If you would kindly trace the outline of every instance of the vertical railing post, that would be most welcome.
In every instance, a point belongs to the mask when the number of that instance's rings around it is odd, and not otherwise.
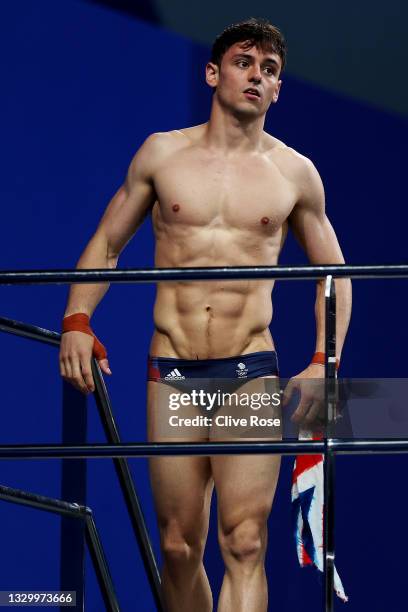
[[[127,509],[136,538],[143,563],[155,603],[158,612],[164,612],[164,603],[162,598],[161,579],[159,571],[140,503],[127,461],[124,457],[112,459],[115,469],[124,497]],[[112,444],[120,444],[120,436],[114,419],[109,397],[100,368],[95,358],[92,361],[92,371],[95,382],[95,399],[101,422],[108,441]]]
[[[60,556],[60,590],[76,591],[76,610],[80,612],[85,609],[84,598],[85,563],[85,542],[84,525],[82,521],[76,521],[69,517],[61,516]],[[64,381],[62,385],[63,394],[62,409],[62,444],[81,444],[86,443],[87,433],[87,398]],[[86,505],[86,481],[87,459],[64,459],[61,463],[61,499],[73,501],[81,505]]]
[[[120,608],[116,596],[111,576],[104,551],[99,537],[93,517],[91,512],[88,512],[85,521],[85,532],[89,553],[92,560],[99,585],[106,609],[106,612],[119,612]]]
[[[324,499],[323,522],[323,547],[324,581],[324,604],[326,612],[333,612],[334,607],[334,509],[335,475],[335,456],[330,444],[334,429],[336,405],[336,298],[334,278],[330,274],[326,277],[325,288],[325,398],[326,416],[325,420],[326,426],[326,449],[324,457]]]

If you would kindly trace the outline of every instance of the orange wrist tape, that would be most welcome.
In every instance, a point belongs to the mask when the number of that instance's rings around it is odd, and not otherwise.
[[[321,352],[316,352],[313,357],[311,362],[312,364],[316,364],[325,365],[325,353]],[[340,369],[339,368],[339,359],[336,358],[336,370]]]
[[[73,331],[79,331],[88,334],[94,338],[93,351],[93,355],[98,361],[107,357],[107,352],[105,347],[98,339],[95,335],[90,326],[90,319],[88,315],[84,313],[75,313],[64,318],[62,324],[62,333]]]

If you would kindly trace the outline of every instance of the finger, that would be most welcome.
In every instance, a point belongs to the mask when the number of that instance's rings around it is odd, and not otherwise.
[[[111,370],[110,369],[108,359],[104,358],[106,359],[101,359],[98,363],[102,371],[110,375],[112,374]]]
[[[316,421],[319,416],[319,414],[321,411],[321,402],[317,401],[314,401],[310,406],[306,415],[305,416],[305,421],[309,423]]]
[[[66,376],[69,381],[71,381],[73,375],[72,372],[71,362],[70,362],[69,358],[64,358],[63,361]]]
[[[86,358],[82,358],[80,366],[81,368],[81,373],[86,386],[89,392],[93,392],[95,388],[94,383],[89,356]]]
[[[65,378],[67,377],[64,359],[60,358],[59,363],[59,368],[61,377]]]
[[[304,418],[308,411],[311,404],[310,400],[307,398],[302,397],[300,402],[292,416],[291,419],[294,422],[301,422],[305,419]]]
[[[282,405],[283,407],[287,405],[290,401],[292,397],[295,387],[294,383],[291,381],[289,381],[284,390],[282,396]]]
[[[88,389],[83,379],[80,367],[80,361],[76,358],[71,358],[70,362],[72,371],[72,379],[71,381],[74,386],[83,393],[88,394]]]

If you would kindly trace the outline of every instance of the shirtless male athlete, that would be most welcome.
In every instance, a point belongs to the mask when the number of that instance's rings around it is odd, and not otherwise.
[[[152,214],[156,242],[155,259],[156,267],[244,266],[275,265],[290,226],[313,264],[344,264],[344,260],[336,236],[325,212],[323,185],[313,162],[264,131],[265,113],[278,99],[286,53],[284,40],[279,30],[266,21],[253,19],[227,28],[214,42],[211,60],[206,67],[206,81],[213,90],[210,120],[202,125],[149,136],[131,161],[126,180],[111,200],[96,230],[77,263],[79,269],[115,268],[122,251],[148,214]],[[268,521],[280,468],[280,456],[206,456],[156,457],[150,461],[151,481],[158,517],[164,565],[162,573],[163,590],[168,612],[211,612],[213,595],[202,563],[209,521],[210,501],[214,485],[217,491],[219,542],[226,569],[218,603],[218,612],[262,612],[267,610],[267,583],[264,565]],[[155,329],[150,348],[150,371],[148,387],[149,440],[155,440],[157,378],[177,368],[184,376],[236,377],[237,364],[244,360],[248,378],[278,375],[277,362],[269,326],[272,315],[271,294],[274,282],[254,281],[158,282],[154,317]],[[75,319],[65,319],[60,354],[60,375],[85,394],[94,391],[90,362],[95,339],[67,323]],[[91,316],[110,284],[73,284],[64,317],[79,313]],[[350,318],[351,285],[348,279],[336,280],[337,306],[337,355],[339,359]],[[322,283],[318,283],[316,301],[316,352],[324,352],[324,296]],[[323,378],[325,369],[319,363],[312,363],[295,378]],[[295,418],[308,420],[310,405],[301,401]],[[102,372],[110,374],[108,360],[98,355]]]

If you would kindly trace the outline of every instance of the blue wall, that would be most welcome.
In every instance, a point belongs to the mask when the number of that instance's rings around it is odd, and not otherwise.
[[[132,154],[150,132],[177,128],[207,119],[211,97],[202,80],[208,50],[162,30],[99,7],[78,2],[42,0],[34,4],[25,0],[4,6],[1,23],[2,105],[1,191],[2,211],[0,268],[9,269],[73,268],[110,198],[122,181]],[[266,129],[315,161],[325,183],[328,211],[349,263],[406,263],[406,181],[402,145],[408,133],[402,119],[381,113],[285,76],[280,102],[270,113]],[[406,497],[401,486],[407,459],[400,457],[338,458],[337,563],[350,598],[349,611],[405,611],[402,569],[404,545],[400,534]],[[152,328],[153,286],[113,285],[92,319],[95,330],[108,348],[113,375],[107,383],[123,441],[145,440],[145,360]],[[56,442],[61,441],[61,391],[56,350],[3,334],[0,338],[2,425],[0,443]],[[404,376],[408,332],[405,324],[406,280],[354,282],[353,316],[341,372],[346,376]],[[0,505],[1,560],[0,589],[59,589],[59,518],[4,503]],[[94,509],[123,611],[154,608],[110,460],[88,461],[88,504]],[[314,575],[298,569],[291,537],[289,507],[291,459],[285,459],[271,520],[268,559],[272,603],[283,612],[320,609],[320,587]],[[278,348],[283,376],[289,376],[304,368],[314,348],[313,283],[286,282],[274,288],[275,314],[272,329]],[[0,315],[58,330],[67,295],[67,286],[4,287],[0,287]],[[0,464],[0,483],[56,497],[60,495],[60,461],[5,461]],[[149,220],[120,258],[120,267],[152,266],[153,246]],[[143,459],[130,462],[157,551],[158,542],[147,475],[147,462]],[[213,521],[207,553],[210,577],[217,590],[223,572]],[[103,609],[92,569],[88,564],[86,609],[95,612]],[[105,441],[92,399],[88,406],[88,441]],[[289,238],[280,263],[305,263],[305,258],[298,246]],[[138,350],[126,346],[128,337]]]

